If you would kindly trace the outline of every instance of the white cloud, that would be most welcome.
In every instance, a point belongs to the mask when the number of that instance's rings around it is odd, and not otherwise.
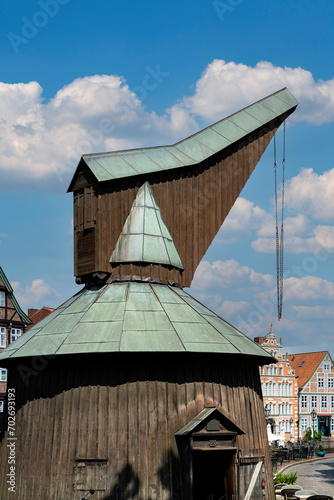
[[[298,277],[287,277],[284,281],[284,300],[292,302],[297,301],[334,300],[334,283],[332,282],[315,276],[309,275],[310,276]],[[274,287],[270,293],[266,292],[260,292],[258,295],[259,300],[263,301],[267,301],[269,296],[273,301],[277,293]],[[301,274],[304,272],[300,269]]]
[[[334,220],[334,168],[319,175],[314,172],[312,168],[308,168],[302,170],[299,174],[287,182],[286,191],[286,200],[289,208],[309,215],[314,219],[318,219],[327,221]]]
[[[275,67],[269,62],[260,62],[254,67],[221,60],[215,60],[209,64],[196,84],[194,95],[185,97],[161,115],[145,110],[145,98],[149,91],[142,87],[138,97],[121,76],[113,75],[95,75],[77,79],[60,89],[48,103],[43,100],[43,88],[36,82],[12,84],[0,83],[0,171],[18,187],[18,175],[23,184],[28,180],[35,184],[53,180],[57,186],[56,175],[67,183],[81,155],[88,153],[175,142],[196,131],[198,127],[195,118],[200,117],[211,122],[243,107],[286,85],[301,103],[292,119],[309,121],[313,123],[325,123],[334,119],[334,80],[315,82],[311,73],[301,68],[287,68]],[[330,200],[330,190],[333,182],[331,176],[325,200]],[[154,72],[146,68],[151,79]],[[164,84],[163,77],[156,84]],[[308,193],[305,182],[303,193]],[[328,176],[324,178],[323,187],[326,183]],[[295,187],[291,183],[290,192]]]
[[[256,230],[260,231],[265,226],[269,227],[271,222],[274,224],[272,216],[264,210],[245,198],[239,197],[236,201],[218,234],[217,233],[216,241],[222,243],[232,243],[246,239],[250,237],[251,231]]]
[[[315,81],[311,73],[301,68],[278,67],[269,62],[261,61],[253,67],[244,64],[215,59],[205,69],[201,77],[197,82],[195,94],[189,97],[185,97],[177,106],[182,107],[197,115],[209,120],[216,120],[245,106],[283,87],[287,86],[300,103],[297,110],[291,119],[302,120],[317,124],[327,123],[334,119],[334,79],[326,81]]]
[[[334,318],[334,309],[332,305],[328,306],[307,306],[299,305],[297,306],[293,306],[293,308],[301,319],[307,319],[307,318],[315,320],[321,320],[327,318]]]
[[[60,297],[60,294],[42,279],[37,279],[32,281],[32,284],[24,287],[17,281],[13,281],[11,285],[14,291],[15,296],[20,304],[21,308],[40,308],[47,304],[43,303]]]
[[[224,300],[219,309],[219,313],[224,317],[230,317],[238,313],[240,313],[248,310],[250,306],[248,302],[244,301],[236,301]]]
[[[233,259],[225,261],[218,260],[212,263],[212,264],[206,261],[202,261],[197,268],[192,284],[192,288],[201,290],[216,289],[216,288],[223,289],[231,288],[238,289],[244,289],[250,286],[257,289],[268,288],[273,286],[273,278],[271,275],[258,273],[253,269],[247,266],[243,266]]]
[[[143,103],[129,87],[123,78],[113,75],[96,75],[78,79],[58,91],[53,99],[44,104],[42,94],[43,90],[37,82],[23,83],[13,85],[0,83],[0,171],[17,180],[18,173],[23,182],[27,179],[43,179],[51,176],[55,182],[57,176],[60,181],[66,175],[66,182],[70,178],[82,154],[135,147],[164,141],[173,142],[179,138],[179,134],[186,135],[194,131],[196,124],[186,111],[181,109],[172,109],[164,115],[159,116],[154,112],[145,111]]]

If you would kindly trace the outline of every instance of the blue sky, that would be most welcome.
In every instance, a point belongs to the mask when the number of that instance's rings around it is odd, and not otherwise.
[[[0,211],[0,263],[12,283],[22,307],[56,306],[78,290],[73,278],[72,197],[65,192],[82,153],[173,143],[286,85],[301,103],[287,124],[286,269],[285,298],[282,321],[276,322],[274,306],[275,272],[273,203],[273,144],[269,146],[225,223],[198,269],[190,292],[252,338],[268,333],[271,321],[288,351],[295,352],[329,349],[334,356],[333,326],[334,310],[334,172],[333,149],[334,121],[334,70],[330,55],[334,53],[334,4],[330,1],[277,2],[237,0],[191,1],[161,3],[152,1],[119,3],[102,0],[51,0],[1,2],[0,13]],[[282,130],[277,134],[278,156],[281,160]],[[108,131],[101,126],[108,121]]]

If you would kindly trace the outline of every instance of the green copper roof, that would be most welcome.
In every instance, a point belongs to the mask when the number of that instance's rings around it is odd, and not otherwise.
[[[215,154],[251,133],[263,127],[276,118],[281,117],[284,113],[292,112],[298,103],[292,94],[284,88],[201,131],[173,145],[94,154],[87,154],[82,156],[79,165],[84,162],[99,182],[154,172],[183,167],[196,164]],[[71,192],[76,172],[68,189]]]
[[[10,345],[0,353],[0,364],[6,360],[41,355],[67,355],[85,353],[131,352],[177,352],[242,354],[258,357],[260,362],[270,363],[274,358],[246,336],[193,298],[181,289],[165,285],[147,283],[123,282],[85,288]]]
[[[139,190],[133,204],[129,215],[125,223],[121,234],[110,259],[111,263],[141,262],[170,265],[177,268],[184,269],[184,267],[162,215],[154,197],[153,193],[147,181]]]

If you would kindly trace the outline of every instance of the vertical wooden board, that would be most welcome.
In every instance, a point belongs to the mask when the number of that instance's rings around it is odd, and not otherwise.
[[[200,260],[199,242],[200,234],[198,211],[198,196],[199,192],[198,183],[198,176],[194,175],[192,185],[193,185],[192,194],[193,192],[192,202],[192,223],[190,227],[193,237],[193,260],[188,263],[187,255],[185,249],[183,252],[183,262],[185,266],[185,281],[184,279],[185,286],[190,286],[191,278],[195,272],[197,266],[194,264]]]
[[[157,471],[160,465],[159,455],[157,443],[158,424],[156,408],[157,406],[157,390],[155,378],[152,375],[151,369],[149,369],[148,392],[148,401],[147,405],[148,413],[148,427],[149,439],[148,462],[148,475],[149,481],[148,488],[149,498],[152,500],[160,500],[158,494],[157,475]]]
[[[158,484],[158,498],[170,498],[170,494],[172,487],[171,481],[172,479],[172,473],[170,459],[169,455],[170,451],[170,438],[169,440],[170,433],[167,409],[167,383],[165,379],[165,365],[163,359],[157,368],[157,410],[158,441],[157,445],[160,452],[159,460],[160,462],[160,467],[158,470],[159,483]]]
[[[238,370],[237,373],[238,387],[236,391],[240,400],[240,404],[243,409],[242,413],[243,429],[246,433],[247,444],[247,448],[255,448],[254,437],[254,424],[257,425],[254,421],[251,404],[247,390],[248,380],[248,374],[245,369],[242,371]],[[244,358],[245,367],[247,366],[247,362]]]
[[[42,375],[45,373],[40,373],[39,378],[41,379],[39,404],[37,405],[38,417],[34,423],[37,430],[37,435],[38,445],[36,449],[36,456],[43,456],[48,446],[48,432],[50,420],[49,416],[50,408],[50,399],[48,396],[50,393],[50,378]],[[43,469],[38,476],[37,488],[35,488],[37,498],[41,498],[45,495],[46,487],[45,480],[51,476],[51,461],[48,457],[43,464]],[[47,367],[45,369],[49,371]]]
[[[214,405],[218,406],[224,413],[225,411],[224,404],[222,396],[222,392],[221,388],[224,390],[225,386],[221,384],[220,379],[218,364],[218,360],[216,359],[215,358],[210,366],[211,367],[212,379],[212,387],[213,401]]]
[[[108,417],[108,455],[109,461],[108,466],[109,478],[109,489],[114,492],[114,498],[117,498],[118,490],[118,473],[117,475],[120,450],[120,441],[122,441],[119,435],[118,427],[119,411],[119,397],[118,386],[119,380],[118,375],[120,371],[120,366],[115,362],[112,370],[109,370],[108,366],[106,366],[107,374],[106,372],[109,396],[107,409]],[[124,416],[122,416],[123,420]]]
[[[149,498],[148,485],[149,481],[148,466],[148,462],[149,458],[148,454],[149,440],[147,411],[148,389],[148,383],[145,376],[145,367],[144,363],[141,369],[142,377],[141,381],[139,382],[138,393],[138,449],[138,466],[140,473],[140,498]]]
[[[24,470],[24,473],[27,478],[27,470],[29,470],[29,464],[33,462],[36,457],[36,451],[32,442],[33,437],[34,433],[35,419],[34,402],[36,383],[35,377],[31,376],[27,388],[27,411],[26,415],[27,421],[27,426],[25,426],[25,422],[21,421],[20,425],[26,427],[27,431],[26,435],[26,439],[22,444],[22,456],[21,461],[25,457],[26,462]],[[24,499],[29,492],[28,485],[24,480],[19,479],[19,483],[17,486]]]
[[[138,456],[138,428],[141,424],[138,420],[138,407],[139,403],[138,398],[137,371],[134,364],[129,364],[128,371],[129,382],[127,384],[128,410],[127,416],[128,424],[128,429],[127,433],[128,437],[127,444],[128,465],[132,474],[131,482],[136,493],[138,496],[140,478],[138,472],[139,457]]]
[[[109,415],[105,412],[105,408],[108,407],[108,401],[109,393],[107,385],[107,381],[105,369],[102,369],[100,372],[101,379],[99,380],[100,384],[96,386],[97,394],[97,458],[104,458],[108,457],[109,452],[108,441],[108,425]],[[95,369],[97,370],[97,366]]]
[[[50,472],[50,481],[53,486],[53,491],[62,495],[64,486],[60,481],[63,476],[63,471],[61,469],[66,467],[66,460],[65,462],[61,460],[62,456],[61,455],[62,439],[59,437],[66,435],[67,439],[67,429],[63,427],[63,414],[64,410],[63,406],[64,402],[63,393],[66,378],[64,370],[60,370],[55,368],[55,369],[48,370],[48,375],[51,380],[50,393],[51,395],[49,408],[52,416],[47,427],[52,436],[52,450],[50,458],[51,463]],[[48,439],[46,435],[43,449],[45,449],[45,444]],[[42,451],[40,456],[44,455]]]
[[[117,492],[118,493],[117,500],[122,500],[122,492],[128,485],[129,480],[128,461],[128,414],[129,410],[128,405],[128,393],[127,383],[123,380],[121,380],[118,389],[118,412],[117,421],[118,443],[118,448],[119,452],[118,459],[118,465],[117,469],[119,473],[117,480],[118,485]]]

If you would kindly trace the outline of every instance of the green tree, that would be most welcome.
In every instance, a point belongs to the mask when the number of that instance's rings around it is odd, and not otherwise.
[[[309,442],[313,440],[312,431],[310,427],[306,429],[304,436],[304,440],[307,442]],[[314,432],[314,436],[316,441],[321,440],[322,434],[321,432],[317,432],[316,429]]]

